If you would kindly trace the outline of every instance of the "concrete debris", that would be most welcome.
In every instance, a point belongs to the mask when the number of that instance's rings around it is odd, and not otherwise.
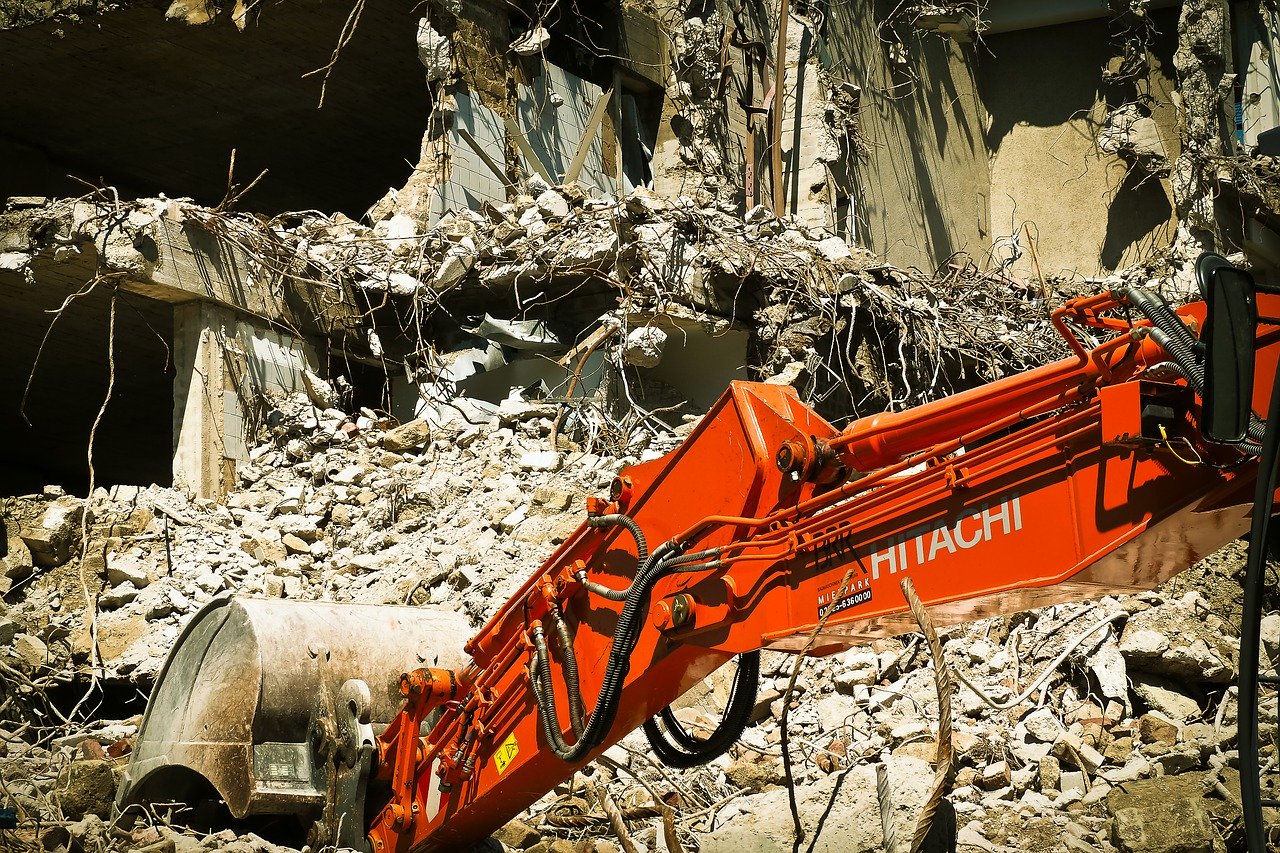
[[[180,21],[189,25],[198,25],[210,23],[217,17],[221,10],[217,4],[203,0],[173,0],[164,14],[167,20]]]
[[[433,82],[443,80],[451,74],[453,58],[451,41],[437,31],[428,18],[421,18],[418,23],[417,36],[418,58],[426,70],[427,80]]]
[[[1205,792],[1214,790],[1204,785],[1205,774],[1195,773],[1174,778],[1160,777],[1130,782],[1114,787],[1106,798],[1106,808],[1114,820],[1111,842],[1124,853],[1184,853],[1227,850],[1223,836],[1215,826],[1224,806],[1231,808],[1229,804],[1206,797]],[[1239,796],[1237,775],[1235,782],[1235,798]]]
[[[111,763],[106,760],[84,760],[72,762],[59,776],[56,792],[63,813],[71,820],[79,820],[91,814],[104,818],[111,818],[111,806],[116,790],[116,781]]]
[[[46,567],[58,566],[66,562],[80,543],[80,530],[84,512],[84,502],[75,497],[67,496],[58,498],[47,507],[37,523],[21,530],[19,536],[29,550],[35,565]]]
[[[627,335],[623,346],[622,359],[624,363],[638,367],[653,368],[661,362],[667,334],[655,326],[646,326],[632,330]]]
[[[522,56],[532,56],[542,53],[550,42],[552,34],[545,28],[540,26],[534,28],[511,44],[511,50]]]
[[[1147,170],[1153,172],[1160,170],[1167,174],[1169,167],[1167,152],[1157,124],[1154,119],[1144,113],[1140,105],[1129,103],[1109,113],[1105,125],[1097,137],[1099,149],[1106,152],[1126,156],[1144,165]]]

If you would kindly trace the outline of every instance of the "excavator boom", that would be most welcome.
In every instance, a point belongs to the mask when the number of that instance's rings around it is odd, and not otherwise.
[[[367,778],[386,784],[387,801],[366,828],[373,852],[456,850],[482,839],[730,659],[770,648],[823,656],[866,640],[915,629],[898,582],[908,576],[936,621],[955,623],[1066,601],[1151,588],[1248,530],[1261,429],[1255,417],[1231,444],[1209,441],[1201,428],[1207,394],[1198,335],[1208,320],[1203,302],[1173,312],[1148,293],[1132,291],[1073,300],[1053,314],[1074,355],[1062,361],[901,413],[878,414],[837,431],[783,386],[735,382],[677,451],[619,473],[608,496],[588,501],[588,518],[464,646],[470,662],[460,666],[420,666],[406,653],[402,674],[388,672],[374,692],[394,681],[405,704],[368,746]],[[1280,328],[1265,322],[1247,331],[1253,379],[1245,395],[1253,411],[1266,413],[1280,355]],[[745,725],[740,703],[709,743],[646,725],[657,754],[681,763],[705,760]],[[351,750],[331,749],[312,763],[350,788],[356,760]],[[1084,349],[1069,326],[1112,331],[1116,336],[1094,349]],[[1266,317],[1280,315],[1280,296],[1262,294],[1250,305]],[[151,737],[149,715],[139,738]],[[1137,308],[1147,319],[1126,319]]]

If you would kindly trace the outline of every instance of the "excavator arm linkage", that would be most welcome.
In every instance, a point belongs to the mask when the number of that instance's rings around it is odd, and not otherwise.
[[[1209,442],[1202,431],[1205,383],[1198,335],[1207,322],[1203,302],[1173,312],[1148,293],[1130,291],[1072,300],[1052,316],[1074,354],[1062,361],[900,413],[881,413],[838,431],[801,403],[791,387],[735,382],[677,451],[620,472],[607,497],[588,500],[588,518],[466,644],[469,664],[411,669],[396,682],[405,703],[375,739],[371,774],[389,787],[389,800],[367,828],[372,853],[461,849],[485,837],[727,661],[764,648],[828,654],[867,640],[914,630],[899,583],[908,576],[937,623],[956,623],[1066,601],[1151,588],[1247,531],[1253,503],[1258,427],[1231,445]],[[1265,413],[1280,356],[1280,328],[1263,321],[1252,335],[1252,410]],[[1116,333],[1091,351],[1081,345],[1069,326]],[[1255,306],[1262,315],[1280,316],[1280,296],[1260,294]]]

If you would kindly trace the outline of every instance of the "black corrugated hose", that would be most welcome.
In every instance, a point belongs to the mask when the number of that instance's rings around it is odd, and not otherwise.
[[[593,527],[622,526],[630,532],[635,542],[637,550],[637,567],[643,567],[648,560],[647,542],[642,530],[631,517],[621,514],[608,514],[588,518],[587,525]],[[585,570],[581,570],[575,574],[580,583],[592,593],[613,601],[625,601],[629,589],[615,589],[587,580]]]
[[[1260,628],[1268,530],[1272,520],[1278,463],[1280,459],[1280,380],[1273,384],[1268,420],[1270,426],[1263,438],[1256,487],[1244,584],[1238,686],[1238,721],[1239,763],[1241,770],[1241,795],[1248,851],[1262,853],[1267,849],[1261,811],[1262,803],[1258,770],[1258,681]]]
[[[705,740],[697,739],[685,731],[669,706],[663,709],[659,716],[645,721],[643,729],[654,754],[666,765],[682,769],[703,765],[723,754],[738,740],[750,721],[756,703],[760,665],[759,650],[739,655],[737,669],[724,715],[714,731]],[[665,731],[657,724],[660,716]]]
[[[640,615],[652,586],[667,567],[664,562],[667,553],[675,549],[668,543],[663,543],[639,570],[635,580],[629,588],[615,630],[605,673],[595,707],[586,720],[575,744],[568,745],[562,735],[550,680],[550,669],[545,639],[540,624],[533,625],[533,639],[535,646],[534,670],[531,680],[545,738],[555,754],[566,762],[577,762],[602,743],[615,720],[622,687],[630,667],[630,658],[639,634]]]
[[[602,743],[615,721],[623,685],[630,669],[630,660],[642,626],[649,593],[657,580],[669,573],[715,567],[713,563],[689,564],[719,555],[719,548],[683,555],[671,541],[659,546],[638,570],[634,581],[628,589],[621,613],[616,624],[605,673],[595,707],[576,734],[577,742],[571,745],[565,741],[555,705],[546,639],[540,622],[531,627],[535,653],[531,675],[531,687],[539,710],[540,722],[546,741],[556,755],[566,762],[578,762]],[[576,661],[568,631],[562,652],[566,661]],[[571,705],[582,700],[575,690],[569,694]]]

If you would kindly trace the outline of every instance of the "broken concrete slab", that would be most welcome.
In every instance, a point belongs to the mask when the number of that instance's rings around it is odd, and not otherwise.
[[[1216,849],[1217,835],[1197,779],[1173,779],[1159,777],[1154,779],[1126,782],[1111,789],[1106,800],[1106,806],[1114,821],[1111,841],[1124,853],[1199,853]]]
[[[80,544],[81,527],[84,515],[84,502],[77,497],[65,496],[57,499],[49,505],[37,523],[21,530],[19,536],[30,551],[35,564],[44,567],[55,567],[63,564],[71,557]]]

